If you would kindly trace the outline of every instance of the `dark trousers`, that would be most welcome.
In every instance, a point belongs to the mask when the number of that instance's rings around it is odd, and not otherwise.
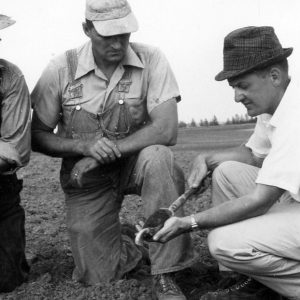
[[[10,292],[25,281],[29,272],[29,267],[26,261],[25,254],[25,228],[24,230],[25,216],[24,210],[20,205],[20,198],[19,193],[22,188],[22,181],[17,179],[16,175],[11,175],[7,176],[0,176],[0,292]]]

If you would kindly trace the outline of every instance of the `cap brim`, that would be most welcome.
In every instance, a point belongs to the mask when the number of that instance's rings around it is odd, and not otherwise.
[[[293,50],[292,46],[291,48],[284,48],[283,50],[283,54],[276,56],[261,62],[250,67],[242,70],[226,71],[222,71],[215,76],[215,80],[217,81],[221,81],[243,75],[257,68],[262,68],[279,61],[289,56],[290,56],[293,51]]]
[[[122,34],[130,33],[134,32],[138,30],[138,24],[136,19],[133,13],[131,12],[126,16],[122,18],[115,19],[102,21],[92,21],[95,28],[98,33],[103,36],[110,36]]]
[[[10,26],[16,23],[16,21],[12,19],[10,19],[10,18],[3,15],[0,15],[0,30]]]

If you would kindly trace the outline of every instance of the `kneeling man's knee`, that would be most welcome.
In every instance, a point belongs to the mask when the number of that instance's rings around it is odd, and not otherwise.
[[[162,145],[154,145],[146,147],[142,150],[141,151],[139,155],[141,159],[153,162],[154,163],[161,161],[164,161],[172,159],[173,157],[172,151],[167,147]]]
[[[138,162],[139,168],[143,177],[147,176],[152,180],[158,181],[160,184],[164,181],[171,179],[175,184],[180,194],[184,192],[184,187],[185,183],[184,178],[184,174],[180,167],[176,164],[174,156],[172,151],[168,147],[161,145],[153,145],[145,148],[140,152]]]
[[[167,171],[173,173],[174,171],[174,157],[172,152],[168,147],[160,145],[154,145],[145,148],[140,152],[139,157],[139,161],[142,163],[143,167],[143,171],[147,173],[148,172],[155,174],[157,175],[162,174]]]

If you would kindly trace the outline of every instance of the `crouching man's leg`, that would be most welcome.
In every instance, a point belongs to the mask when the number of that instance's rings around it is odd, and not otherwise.
[[[300,254],[299,250],[300,244],[300,221],[297,217],[300,213],[300,203],[290,203],[276,203],[265,215],[215,229],[209,234],[208,241],[210,252],[222,266],[254,279],[245,280],[228,289],[206,295],[201,299],[229,299],[234,296],[249,297],[244,299],[277,299],[272,290],[291,299],[300,299]],[[227,162],[219,167],[214,174],[214,186],[213,201],[217,203],[241,196],[250,191],[256,177],[257,168],[234,162]]]
[[[247,194],[251,192],[255,187],[255,180],[257,176],[259,168],[254,167],[246,164],[233,161],[228,161],[223,163],[218,167],[214,171],[212,178],[212,205],[217,206],[227,201],[232,200]],[[219,263],[219,270],[224,274],[231,271],[231,270]]]
[[[68,186],[68,175],[60,177],[66,196],[67,224],[75,266],[73,274],[73,279],[87,284],[96,284],[120,279],[126,273],[133,269],[142,258],[142,254],[135,245],[133,239],[127,235],[121,235],[121,227],[119,219],[119,213],[123,199],[119,193],[119,171],[102,174],[96,170],[85,177],[85,184],[83,188],[75,188]]]
[[[144,213],[146,218],[159,208],[168,207],[180,194],[184,192],[184,175],[180,168],[175,164],[173,154],[170,149],[164,146],[154,145],[146,148],[140,152],[130,175],[130,186],[135,187],[136,193],[141,195],[144,206]],[[183,234],[165,244],[153,243],[149,243],[149,249],[152,273],[154,277],[156,292],[159,299],[185,299],[172,278],[172,273],[181,270],[190,266],[196,261],[196,255],[192,246],[191,239],[189,234]],[[176,214],[181,217],[184,214],[183,209],[180,209]]]
[[[27,279],[29,271],[29,267],[25,258],[25,231],[24,227],[25,219],[24,209],[20,206],[20,198],[19,193],[21,189],[21,181],[17,180],[16,175],[11,175],[7,176],[0,176],[0,292],[9,292],[13,290]]]

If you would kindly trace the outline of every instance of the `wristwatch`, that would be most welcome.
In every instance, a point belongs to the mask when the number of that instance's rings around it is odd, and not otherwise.
[[[194,219],[194,214],[192,214],[191,216],[190,214],[191,226],[192,230],[194,231],[198,229],[199,227],[197,223],[196,222],[195,217]]]

